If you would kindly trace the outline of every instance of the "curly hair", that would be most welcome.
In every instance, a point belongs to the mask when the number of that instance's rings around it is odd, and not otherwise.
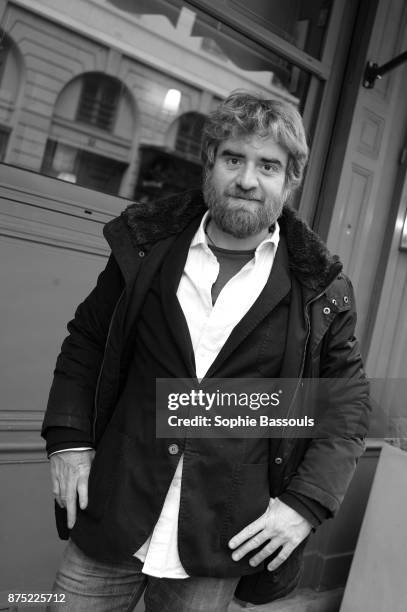
[[[273,99],[269,100],[259,95],[242,91],[234,91],[209,115],[204,126],[202,146],[202,158],[206,174],[213,167],[218,147],[220,143],[227,139],[245,135],[270,136],[287,151],[288,155],[285,184],[287,192],[293,192],[301,183],[309,152],[301,116],[296,108],[288,102]]]

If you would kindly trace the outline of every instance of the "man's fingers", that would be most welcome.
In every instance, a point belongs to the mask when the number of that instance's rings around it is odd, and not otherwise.
[[[269,537],[264,530],[263,530],[251,538],[242,545],[235,550],[232,555],[232,560],[237,561],[244,557],[247,554],[260,546],[269,539]]]
[[[250,538],[254,537],[261,531],[262,531],[265,525],[265,515],[262,515],[261,517],[252,523],[247,526],[230,540],[228,544],[230,548],[235,549],[245,542]],[[261,542],[258,544],[256,545],[261,545]]]
[[[60,495],[60,488],[59,481],[56,475],[52,474],[51,476],[52,482],[52,493],[54,497],[58,504],[62,507],[61,505],[62,503]]]
[[[55,465],[51,462],[51,475],[52,489],[52,493],[55,499],[55,500],[62,509],[64,507],[62,499],[62,494],[60,482]]]
[[[60,507],[63,508],[65,507],[64,503],[60,495],[56,495],[58,496],[55,496],[55,500]]]
[[[57,503],[61,508],[65,508],[65,505],[63,500],[61,496],[60,495],[56,495],[58,496],[55,496],[55,500]]]
[[[81,476],[78,480],[78,485],[77,487],[79,499],[79,503],[80,507],[82,510],[86,508],[88,504],[88,476]]]
[[[293,551],[295,547],[296,546],[294,546],[290,544],[286,544],[275,558],[267,565],[267,569],[270,571],[274,571],[275,570],[285,561],[286,561]]]
[[[58,503],[62,508],[66,508],[67,488],[65,479],[60,476],[59,475],[58,481],[59,485],[59,492],[56,498]]]
[[[75,524],[77,513],[77,499],[79,496],[79,504],[81,509],[86,508],[88,503],[88,481],[90,469],[95,454],[95,450],[86,450],[84,451],[68,451],[51,455],[50,459],[51,467],[52,490],[55,498],[60,507],[67,509],[68,528],[71,529]]]
[[[270,557],[276,551],[283,546],[283,542],[278,538],[274,538],[268,542],[258,553],[249,560],[250,565],[253,567],[257,566],[268,557]]]
[[[77,494],[76,483],[70,482],[68,486],[66,498],[63,500],[65,503],[67,511],[67,520],[68,528],[72,529],[74,525],[76,520],[77,506]]]

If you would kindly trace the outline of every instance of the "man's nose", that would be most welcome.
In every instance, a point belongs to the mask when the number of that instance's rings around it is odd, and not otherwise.
[[[257,175],[255,169],[249,165],[244,165],[240,170],[236,178],[236,182],[238,186],[245,190],[249,190],[258,187],[258,180]]]

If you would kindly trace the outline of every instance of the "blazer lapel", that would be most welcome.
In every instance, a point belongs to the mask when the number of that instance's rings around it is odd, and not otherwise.
[[[176,294],[178,287],[185,265],[191,241],[199,226],[201,218],[197,218],[187,228],[177,239],[170,250],[162,268],[160,278],[160,284],[163,312],[174,340],[181,351],[191,379],[196,377],[196,373],[194,353],[190,334],[187,322],[179,302]]]

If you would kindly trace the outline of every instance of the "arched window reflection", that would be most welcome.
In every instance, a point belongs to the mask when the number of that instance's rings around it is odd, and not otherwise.
[[[11,133],[15,124],[17,99],[23,85],[24,65],[22,56],[13,40],[4,32],[0,28],[0,162],[5,161]]]
[[[189,112],[182,115],[178,120],[178,126],[175,144],[175,148],[179,153],[183,154],[187,157],[191,157],[199,160],[200,156],[203,128],[205,120],[205,116],[196,112]]]
[[[101,75],[98,73],[91,73],[84,76],[82,80],[82,88],[76,116],[77,121],[92,125],[111,132],[114,123],[122,88],[119,81],[107,75]]]
[[[100,72],[89,72],[81,75],[71,80],[59,94],[56,102],[43,158],[41,171],[49,176],[113,194],[130,195],[131,172],[135,163],[133,152],[134,139],[137,135],[136,109],[132,94],[122,82],[115,78]]]

